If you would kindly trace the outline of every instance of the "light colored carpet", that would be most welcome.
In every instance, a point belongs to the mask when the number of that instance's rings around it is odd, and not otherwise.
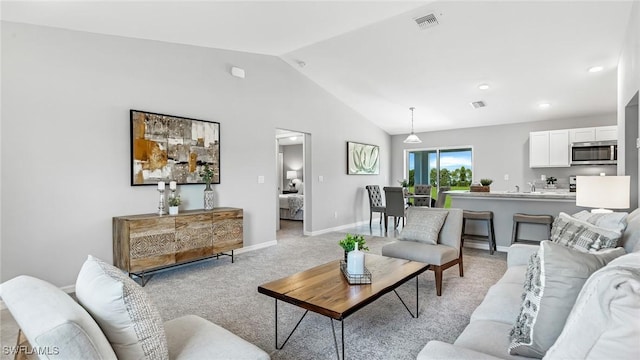
[[[341,257],[343,253],[337,243],[345,234],[331,233],[326,235],[281,240],[277,246],[238,255],[234,264],[227,259],[200,263],[155,275],[145,287],[157,304],[165,320],[188,314],[197,314],[222,326],[268,352],[273,359],[336,359],[329,318],[309,312],[282,351],[274,348],[274,299],[258,293],[257,286]],[[393,293],[389,293],[345,319],[346,358],[351,359],[413,359],[427,342],[434,339],[452,343],[468,323],[470,314],[480,303],[489,287],[499,279],[506,269],[505,253],[490,255],[485,250],[465,249],[465,277],[459,278],[457,266],[444,271],[443,293],[440,298],[435,295],[434,272],[428,271],[419,276],[420,306],[420,318],[413,319]],[[279,344],[283,341],[305,310],[279,301]],[[415,283],[412,279],[397,290],[410,308],[415,309]],[[367,236],[370,252],[380,254],[381,247],[395,239]],[[337,339],[340,344],[340,322],[335,322]]]
[[[309,312],[283,350],[274,350],[274,299],[257,292],[257,286],[344,256],[337,243],[345,234],[331,233],[319,236],[280,239],[278,245],[237,255],[235,263],[231,265],[230,258],[196,263],[155,274],[145,287],[158,307],[165,321],[187,314],[196,314],[220,325],[267,351],[273,359],[336,359],[331,330],[331,324],[328,318]],[[489,287],[499,279],[506,269],[506,256],[503,252],[490,255],[486,250],[464,249],[465,277],[459,278],[457,266],[444,271],[443,293],[441,297],[436,297],[433,271],[428,271],[419,276],[420,306],[420,318],[413,319],[392,292],[386,295],[345,319],[346,358],[351,359],[413,359],[429,340],[454,341],[468,323],[470,314],[480,303]],[[281,344],[304,311],[294,306],[279,301],[279,343]],[[2,310],[2,345],[13,345],[17,329],[7,310]],[[413,312],[415,301],[415,282],[412,280],[399,287],[398,291]],[[366,236],[371,253],[380,254],[381,247],[395,239],[371,236]],[[335,321],[336,335],[340,343],[340,323]],[[11,358],[3,353],[0,358],[4,360]]]

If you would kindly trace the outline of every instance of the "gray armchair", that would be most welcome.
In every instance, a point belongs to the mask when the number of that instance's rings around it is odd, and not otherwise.
[[[437,212],[448,211],[448,214],[438,236],[437,244],[434,245],[418,241],[400,240],[384,246],[382,249],[382,255],[390,257],[399,258],[430,264],[430,270],[434,270],[435,276],[436,288],[437,296],[441,296],[442,290],[442,272],[447,269],[455,265],[459,266],[459,273],[462,278],[463,274],[463,260],[460,237],[462,232],[463,209],[439,209],[420,207],[411,207],[408,211],[409,214],[406,228],[410,227],[414,221],[419,222],[433,214],[430,212]]]

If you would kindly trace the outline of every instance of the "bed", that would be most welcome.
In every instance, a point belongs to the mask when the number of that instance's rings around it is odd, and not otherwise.
[[[296,194],[280,194],[279,197],[280,219],[295,220],[303,220],[304,202],[304,195]]]

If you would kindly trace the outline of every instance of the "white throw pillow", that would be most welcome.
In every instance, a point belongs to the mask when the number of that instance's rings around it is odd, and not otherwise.
[[[612,230],[599,227],[588,222],[573,217],[561,211],[559,216],[555,218],[552,228],[550,240],[562,245],[579,251],[588,252],[593,252],[609,248],[615,248],[622,234],[620,231]]]
[[[168,345],[162,320],[157,309],[142,288],[120,270],[105,262],[89,255],[81,269],[76,282],[76,294],[79,302],[92,316],[97,322],[111,344],[119,360],[138,359],[146,359],[153,360],[168,359]]]

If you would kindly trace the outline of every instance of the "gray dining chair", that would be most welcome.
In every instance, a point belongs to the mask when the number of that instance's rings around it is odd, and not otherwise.
[[[419,184],[414,186],[414,194],[417,195],[430,195],[427,197],[417,197],[413,199],[413,205],[416,206],[425,206],[430,207],[431,205],[431,190],[432,186],[430,185]]]
[[[407,207],[404,196],[404,192],[402,187],[384,187],[383,189],[385,193],[385,201],[386,211],[384,216],[385,220],[385,230],[389,229],[388,228],[388,217],[393,215],[394,219],[394,227],[395,229],[398,225],[401,218],[402,220],[403,227],[405,222],[405,212]]]
[[[370,208],[370,229],[372,225],[372,216],[373,212],[380,212],[380,224],[382,224],[382,220],[386,211],[386,208],[383,203],[380,188],[378,185],[367,185],[366,188],[368,193]]]
[[[443,192],[449,191],[451,187],[444,187],[444,186],[439,188],[438,195],[436,201],[434,205],[435,208],[444,208],[445,204],[446,197],[447,195]]]

